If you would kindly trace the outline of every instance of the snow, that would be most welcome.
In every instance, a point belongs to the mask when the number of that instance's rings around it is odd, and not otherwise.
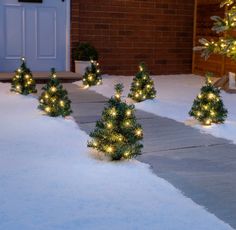
[[[228,110],[228,117],[225,123],[211,126],[203,126],[198,123],[192,118],[189,117],[188,113],[191,108],[193,101],[199,93],[201,88],[204,83],[205,79],[202,77],[194,75],[168,75],[152,76],[157,90],[157,98],[153,100],[149,100],[139,103],[135,103],[136,108],[164,117],[166,117],[186,124],[198,129],[202,132],[208,133],[214,136],[227,139],[236,144],[236,108],[235,104],[236,100],[236,94],[229,94],[223,91],[221,93],[225,106]],[[89,88],[107,97],[113,96],[114,92],[113,85],[119,83],[123,83],[125,87],[124,90],[124,98],[126,98],[128,94],[133,77],[115,76],[103,75],[103,85]],[[81,85],[81,82],[76,82],[77,85]]]
[[[179,191],[166,181],[152,174],[148,166],[135,160],[124,162],[108,162],[95,159],[86,147],[88,136],[82,132],[72,119],[52,118],[44,116],[37,109],[38,102],[34,96],[23,96],[15,94],[9,92],[9,84],[0,84],[0,187],[0,230],[97,230],[144,229],[167,230],[227,230],[232,228],[228,225],[211,214],[188,198],[184,197]]]

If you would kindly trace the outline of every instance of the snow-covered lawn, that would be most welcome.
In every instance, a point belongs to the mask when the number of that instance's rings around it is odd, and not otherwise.
[[[90,155],[86,145],[88,137],[85,133],[81,131],[73,120],[65,120],[61,118],[50,118],[42,115],[37,109],[37,100],[32,96],[21,96],[9,92],[9,84],[0,84],[0,224],[0,230],[106,230],[132,230],[136,229],[161,230],[222,230],[231,229],[229,226],[183,195],[169,183],[151,173],[148,166],[135,160],[115,163],[96,160]]]
[[[225,124],[217,125],[213,125],[210,127],[202,126],[197,123],[191,118],[189,117],[188,113],[191,108],[194,99],[199,93],[201,88],[204,83],[205,79],[202,77],[194,75],[168,75],[166,76],[154,76],[152,77],[155,82],[155,86],[157,90],[157,97],[154,101],[149,100],[141,103],[135,103],[136,108],[161,116],[173,119],[175,120],[200,129],[201,131],[209,133],[217,137],[225,138],[232,141],[236,144],[236,94],[229,94],[222,91],[222,95],[224,102],[225,106],[228,110],[229,114]],[[124,92],[125,98],[128,94],[133,77],[115,76],[103,75],[103,85],[99,86],[91,87],[90,90],[93,90],[107,97],[109,97],[114,94],[114,84],[119,83],[123,83],[125,87]],[[76,84],[81,85],[81,82],[77,82]]]

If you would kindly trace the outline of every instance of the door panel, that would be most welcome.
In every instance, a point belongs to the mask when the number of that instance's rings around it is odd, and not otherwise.
[[[23,25],[24,15],[24,10],[22,7],[16,6],[8,6],[4,8],[5,21],[5,25],[3,29],[3,32],[5,36],[5,57],[8,59],[17,58],[19,59],[23,54],[24,56],[24,29]],[[14,16],[15,20],[11,20]]]
[[[54,8],[48,8],[46,9],[42,8],[38,8],[36,14],[37,14],[36,23],[36,48],[37,58],[42,59],[55,59],[56,57],[56,42],[57,44],[56,37],[57,30],[56,27],[56,9]],[[47,40],[45,40],[45,33],[47,36]]]
[[[44,0],[42,4],[24,3],[19,3],[18,0],[1,0],[0,3],[0,71],[12,71],[17,68],[20,62],[19,60],[21,56],[26,57],[27,63],[32,71],[49,71],[53,66],[59,71],[65,70],[66,66],[66,5],[65,1],[57,0]]]

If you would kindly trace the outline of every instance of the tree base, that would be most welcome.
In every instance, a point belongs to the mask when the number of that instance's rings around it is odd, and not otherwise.
[[[214,83],[214,86],[220,88],[228,93],[236,94],[236,89],[233,89],[229,87],[229,77],[230,76],[226,75],[222,77]]]

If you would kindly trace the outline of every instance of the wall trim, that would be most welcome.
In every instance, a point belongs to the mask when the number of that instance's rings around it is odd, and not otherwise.
[[[70,41],[71,37],[70,39],[71,31],[70,33],[71,25],[71,9],[70,11],[71,5],[71,0],[67,0],[66,3],[66,58],[65,56],[66,64],[66,71],[70,71],[71,70],[70,65],[70,52],[71,54],[70,47]]]

